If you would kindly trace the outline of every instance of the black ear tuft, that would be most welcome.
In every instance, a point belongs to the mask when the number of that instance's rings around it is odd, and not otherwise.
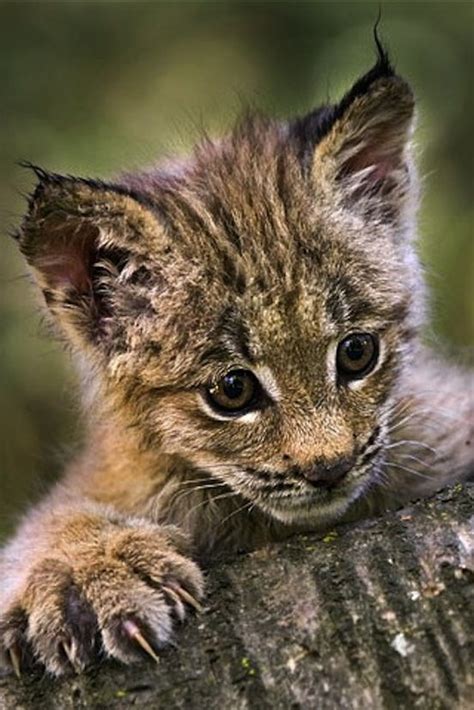
[[[335,123],[340,120],[353,102],[360,97],[365,95],[375,83],[382,79],[390,79],[396,76],[394,67],[390,59],[387,48],[383,46],[378,34],[378,25],[380,21],[380,13],[373,29],[373,33],[376,52],[376,61],[369,71],[357,80],[351,88],[338,103],[331,105],[323,105],[304,117],[298,118],[291,124],[290,129],[291,134],[300,144],[300,156],[308,155],[308,149],[313,149],[315,145],[327,135]]]
[[[117,195],[123,195],[131,198],[149,209],[154,210],[154,206],[151,200],[144,194],[128,187],[114,182],[110,182],[99,179],[87,177],[79,177],[69,174],[62,174],[48,170],[29,161],[18,161],[18,166],[32,171],[35,175],[38,181],[35,189],[31,195],[27,198],[30,204],[31,204],[42,194],[46,187],[51,186],[61,187],[69,184],[71,188],[81,186],[95,190],[110,191]]]
[[[414,113],[414,96],[407,82],[397,75],[377,32],[378,20],[374,28],[374,39],[377,56],[376,62],[368,72],[358,79],[337,104],[322,107],[294,123],[290,134],[294,139],[305,168],[310,170],[321,194],[330,194],[332,200],[342,199],[346,204],[357,202],[364,210],[369,209],[372,213],[376,201],[378,207],[385,205],[393,215],[399,214],[407,200],[412,172],[409,153]]]
[[[18,161],[19,168],[20,167],[33,171],[38,180],[40,184],[45,183],[56,183],[65,178],[64,177],[56,173],[47,170],[35,164],[30,161]]]
[[[389,57],[388,50],[384,48],[377,34],[378,19],[373,31],[377,55],[376,62],[368,72],[358,79],[348,92],[344,95],[340,102],[334,106],[332,114],[328,119],[320,135],[320,138],[327,134],[334,123],[342,117],[354,101],[368,93],[373,85],[377,82],[383,79],[390,79],[396,76],[394,67]]]
[[[387,71],[393,71],[390,60],[387,48],[383,44],[379,36],[378,32],[378,28],[381,21],[382,15],[381,7],[379,7],[379,13],[376,21],[373,28],[373,36],[377,55],[378,63],[385,66]]]

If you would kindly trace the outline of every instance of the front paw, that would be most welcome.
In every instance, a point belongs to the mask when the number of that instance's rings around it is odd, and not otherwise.
[[[79,672],[100,656],[107,656],[129,663],[139,660],[146,654],[157,661],[156,652],[170,640],[174,618],[184,620],[187,606],[198,610],[203,591],[203,576],[194,562],[175,551],[169,537],[157,529],[109,525],[95,531],[92,536],[69,543],[67,551],[52,547],[51,552],[35,562],[24,576],[24,583],[8,600],[0,611],[0,666],[9,668],[19,674],[22,667],[38,662],[54,675],[59,675],[72,668]]]

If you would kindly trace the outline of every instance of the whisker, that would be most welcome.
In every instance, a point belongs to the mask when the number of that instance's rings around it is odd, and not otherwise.
[[[234,492],[230,491],[221,495],[210,497],[205,499],[198,504],[192,508],[187,512],[184,520],[187,521],[190,515],[204,506],[209,505],[219,500],[233,497],[238,495]]]
[[[424,417],[427,413],[427,409],[420,409],[416,408],[404,416],[400,419],[393,418],[393,422],[389,428],[390,431],[393,431],[397,429],[411,421],[415,417],[419,418]],[[423,421],[423,426],[427,422]]]
[[[457,416],[457,410],[439,406],[428,408],[426,406],[426,402],[420,402],[420,397],[424,394],[439,394],[438,390],[426,390],[423,392],[418,392],[416,397],[412,397],[409,399],[403,399],[390,405],[389,406],[386,411],[391,417],[402,417],[407,410],[413,410],[421,414],[425,414],[431,417],[436,414],[461,421],[462,421],[462,417]]]
[[[424,449],[430,451],[433,455],[437,455],[437,450],[432,447],[424,442],[417,441],[417,440],[404,439],[399,441],[393,442],[385,446],[385,449],[388,450],[395,449],[406,445],[413,446],[417,446]]]
[[[406,472],[419,477],[425,480],[432,481],[433,478],[415,470],[397,463],[393,462],[383,462],[385,466],[398,468]]]
[[[219,523],[216,529],[216,530],[219,528],[231,518],[238,513],[241,512],[246,509],[250,509],[251,506],[254,507],[254,505],[252,501],[248,501],[233,511],[222,520]]]
[[[387,412],[388,416],[395,416],[393,415],[403,416],[404,412],[405,412],[411,407],[413,407],[413,400],[408,401],[404,400],[406,401],[401,401],[394,404],[388,407]]]
[[[421,407],[414,406],[413,411],[407,417],[416,416],[426,416],[428,420],[431,419],[436,419],[436,417],[444,417],[451,420],[461,422],[465,420],[462,417],[456,416],[452,410],[448,410],[437,406],[431,408]]]
[[[207,484],[217,486],[224,485],[224,481],[217,480],[216,481],[217,477],[209,476],[207,478],[195,479],[190,479],[180,480],[175,482],[177,486],[203,485]]]
[[[230,467],[230,464],[222,464],[218,465],[210,464],[205,467],[200,468],[200,472],[204,474],[203,478],[204,477],[205,477],[208,471],[219,468],[224,467]]]
[[[187,488],[183,490],[177,489],[176,493],[177,493],[175,500],[184,496],[190,495],[192,493],[197,493],[201,491],[208,490],[213,490],[225,487],[223,484],[206,484],[204,485],[200,485],[195,487]]]
[[[403,454],[400,460],[408,459],[413,461],[426,468],[430,469],[432,465],[428,462],[421,459],[413,455],[409,454]]]
[[[194,493],[197,493],[204,490],[214,490],[219,488],[223,489],[222,488],[226,485],[222,483],[216,483],[214,484],[207,484],[189,488],[182,490],[177,489],[176,495],[173,498],[173,503],[175,504],[179,501],[181,501],[185,498]]]
[[[400,420],[396,420],[388,426],[388,433],[391,434],[396,431],[402,427],[406,425],[416,417],[420,415],[415,411],[407,415]]]

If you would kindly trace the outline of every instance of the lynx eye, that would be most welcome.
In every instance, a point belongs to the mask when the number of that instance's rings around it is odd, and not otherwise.
[[[368,333],[352,333],[342,340],[339,344],[337,350],[336,361],[338,374],[347,380],[361,379],[370,373],[377,362],[379,353],[379,348],[378,339],[374,336]]]
[[[251,371],[243,369],[236,369],[230,371],[214,385],[207,388],[206,392],[208,403],[218,412],[232,416],[236,416],[243,413],[256,406],[262,393],[261,387],[257,378]]]

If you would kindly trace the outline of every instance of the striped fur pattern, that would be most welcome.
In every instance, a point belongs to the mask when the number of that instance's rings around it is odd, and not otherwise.
[[[34,167],[39,182],[18,236],[19,245],[37,280],[58,335],[68,344],[82,376],[84,409],[89,422],[87,445],[46,500],[30,513],[1,556],[0,664],[19,673],[24,664],[39,663],[54,674],[83,669],[102,653],[128,663],[156,652],[171,637],[173,620],[198,607],[203,591],[202,573],[192,558],[207,558],[276,540],[302,529],[316,529],[391,506],[466,476],[472,469],[472,376],[437,360],[421,345],[420,332],[425,320],[424,283],[415,243],[416,178],[411,152],[414,110],[413,94],[380,49],[377,64],[337,103],[285,124],[259,116],[243,118],[229,137],[203,141],[188,160],[106,182],[60,176]],[[217,413],[205,393],[234,369],[252,372],[263,392],[261,406],[234,418]],[[339,342],[353,332],[376,334],[379,344],[378,360],[367,377],[342,383],[335,364]],[[336,486],[315,485],[308,472],[342,461],[347,469]]]

